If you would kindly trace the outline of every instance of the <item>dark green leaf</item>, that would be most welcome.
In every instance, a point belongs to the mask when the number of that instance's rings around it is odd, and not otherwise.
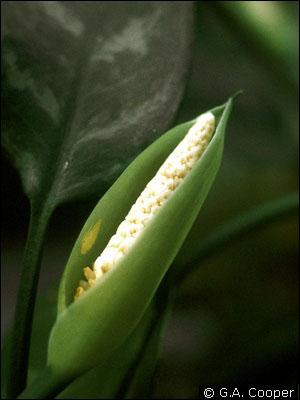
[[[52,208],[61,202],[99,192],[99,187],[112,181],[124,168],[129,161],[153,139],[166,130],[173,119],[182,95],[189,59],[189,50],[193,27],[193,8],[191,2],[67,2],[12,2],[2,2],[3,27],[2,34],[2,57],[3,144],[21,175],[23,186],[28,197],[35,202],[42,203],[47,199]]]

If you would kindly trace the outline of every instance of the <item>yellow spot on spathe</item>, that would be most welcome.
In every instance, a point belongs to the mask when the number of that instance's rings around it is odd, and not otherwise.
[[[102,220],[101,219],[96,223],[94,224],[86,234],[83,239],[81,243],[81,254],[86,254],[93,246],[97,238],[100,228]]]

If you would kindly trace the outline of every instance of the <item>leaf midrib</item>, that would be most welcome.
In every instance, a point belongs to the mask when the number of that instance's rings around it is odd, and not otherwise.
[[[41,186],[41,193],[44,191],[47,197],[47,203],[54,208],[63,200],[57,197],[58,189],[60,186],[60,174],[66,161],[65,150],[70,142],[70,138],[72,137],[73,127],[78,106],[78,99],[83,80],[84,72],[88,64],[88,59],[87,55],[92,46],[92,42],[90,33],[91,29],[86,28],[86,32],[83,36],[81,42],[78,46],[79,52],[76,64],[76,70],[65,105],[61,114],[65,116],[60,129],[61,135],[57,135],[58,138],[57,143],[53,150],[52,155],[49,159],[49,174],[46,175],[50,178],[45,180],[45,189],[43,190],[44,185]]]

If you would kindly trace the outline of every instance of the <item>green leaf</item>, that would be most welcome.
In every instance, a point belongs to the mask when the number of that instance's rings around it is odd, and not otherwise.
[[[57,204],[94,193],[99,193],[99,186],[106,185],[118,176],[131,159],[156,137],[167,129],[174,118],[183,90],[190,57],[189,52],[193,29],[193,7],[191,3],[121,2],[17,2],[2,3],[3,28],[2,35],[2,56],[3,144],[21,175],[24,190],[32,201],[42,204],[47,200],[53,209]]]
[[[48,365],[54,375],[63,380],[71,380],[108,358],[113,352],[126,338],[138,323],[150,302],[159,284],[177,253],[198,213],[216,175],[222,157],[225,128],[232,105],[232,98],[225,105],[211,110],[216,116],[216,131],[206,150],[190,173],[152,220],[124,258],[119,261],[118,267],[112,270],[93,288],[89,290],[77,301],[72,301],[84,266],[92,263],[100,253],[146,184],[154,175],[162,163],[183,138],[194,121],[179,125],[165,134],[140,155],[127,169],[99,202],[86,223],[74,247],[66,267],[59,294],[59,306],[60,314],[52,331],[49,343]]]

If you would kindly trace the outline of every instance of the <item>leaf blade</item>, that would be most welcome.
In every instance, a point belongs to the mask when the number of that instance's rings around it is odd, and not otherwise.
[[[164,131],[173,119],[182,94],[188,63],[193,21],[192,5],[150,4],[119,2],[112,6],[107,2],[91,2],[86,5],[76,2],[38,3],[34,2],[18,3],[11,2],[3,5],[4,23],[3,48],[4,100],[3,144],[21,175],[24,189],[30,200],[40,202],[49,197],[54,205],[97,192],[100,185],[106,185],[119,174],[127,163],[156,135]],[[182,32],[177,34],[170,28],[178,17],[182,22]],[[165,67],[172,59],[174,66],[172,72]]]

